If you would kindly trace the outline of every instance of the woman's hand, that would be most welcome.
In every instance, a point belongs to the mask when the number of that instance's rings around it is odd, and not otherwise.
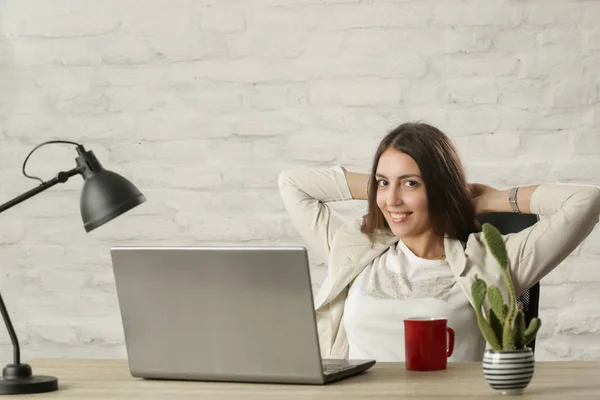
[[[471,183],[467,185],[467,187],[470,194],[472,203],[475,211],[475,215],[479,215],[487,213],[492,211],[491,207],[492,201],[493,196],[498,196],[500,191],[490,186],[482,184],[476,183]]]

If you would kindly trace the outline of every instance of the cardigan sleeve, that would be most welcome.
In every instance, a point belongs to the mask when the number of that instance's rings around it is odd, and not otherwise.
[[[346,179],[345,174],[341,166],[309,168],[286,170],[280,173],[278,181],[279,191],[285,207],[295,227],[307,245],[324,261],[328,259],[332,241],[337,230],[346,222],[344,218],[330,207],[330,202],[353,200]]]
[[[535,225],[520,232],[505,236],[507,250],[516,291],[522,293],[539,281],[563,261],[592,231],[599,220],[600,210],[600,189],[594,186],[590,186],[563,184],[541,184],[532,195],[530,207],[532,213],[537,214],[542,218]]]

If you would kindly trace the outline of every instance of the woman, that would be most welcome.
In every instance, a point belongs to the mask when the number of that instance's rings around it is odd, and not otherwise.
[[[322,357],[404,361],[403,319],[413,316],[438,316],[448,318],[448,324],[455,329],[455,348],[450,361],[481,361],[486,344],[476,322],[470,291],[473,276],[479,275],[490,285],[497,285],[507,295],[499,266],[487,249],[475,222],[475,216],[489,212],[515,212],[539,214],[542,218],[537,224],[516,234],[504,235],[517,297],[549,273],[585,239],[599,220],[600,208],[600,190],[593,186],[546,184],[501,190],[478,184],[467,184],[460,160],[449,138],[435,127],[421,123],[405,123],[386,135],[376,151],[370,175],[355,173],[340,167],[287,170],[280,174],[279,187],[284,204],[295,226],[309,247],[328,263],[328,274],[315,301]],[[368,200],[368,214],[358,221],[346,221],[329,207],[331,202],[351,200]]]

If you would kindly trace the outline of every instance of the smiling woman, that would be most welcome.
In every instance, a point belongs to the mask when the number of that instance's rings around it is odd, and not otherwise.
[[[369,175],[351,172],[340,166],[290,170],[281,173],[279,181],[280,193],[293,223],[308,245],[328,263],[328,274],[315,300],[321,350],[324,357],[405,361],[404,320],[416,316],[446,319],[455,332],[454,351],[449,361],[481,361],[485,350],[485,342],[478,327],[470,289],[475,276],[485,276],[487,281],[507,291],[494,258],[485,244],[475,221],[475,216],[489,212],[520,212],[537,214],[545,217],[531,227],[503,237],[506,243],[516,297],[535,284],[562,262],[590,233],[598,221],[600,212],[600,190],[593,186],[546,184],[500,190],[481,184],[467,184],[461,161],[448,137],[439,129],[423,123],[405,123],[387,134],[378,146]],[[368,200],[368,214],[357,221],[346,221],[330,207],[331,203],[350,199]]]
[[[424,258],[437,258],[444,257],[443,238],[447,235],[453,238],[465,241],[469,234],[476,231],[474,210],[468,191],[464,170],[454,147],[446,135],[434,127],[426,124],[407,123],[400,126],[384,137],[375,153],[368,188],[369,210],[364,222],[362,231],[374,240],[375,235],[384,233],[387,227],[398,237],[416,254]],[[403,219],[394,219],[391,213],[409,212]]]

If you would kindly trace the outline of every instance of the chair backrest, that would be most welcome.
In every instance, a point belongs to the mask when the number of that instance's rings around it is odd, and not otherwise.
[[[490,213],[478,216],[477,220],[482,224],[487,222],[494,226],[503,234],[516,233],[533,225],[539,221],[539,216],[535,214],[520,214],[508,212],[499,212],[497,213]],[[527,326],[531,319],[538,316],[540,288],[539,282],[526,291],[519,297],[518,302],[522,305]],[[535,351],[535,340],[529,346]]]

